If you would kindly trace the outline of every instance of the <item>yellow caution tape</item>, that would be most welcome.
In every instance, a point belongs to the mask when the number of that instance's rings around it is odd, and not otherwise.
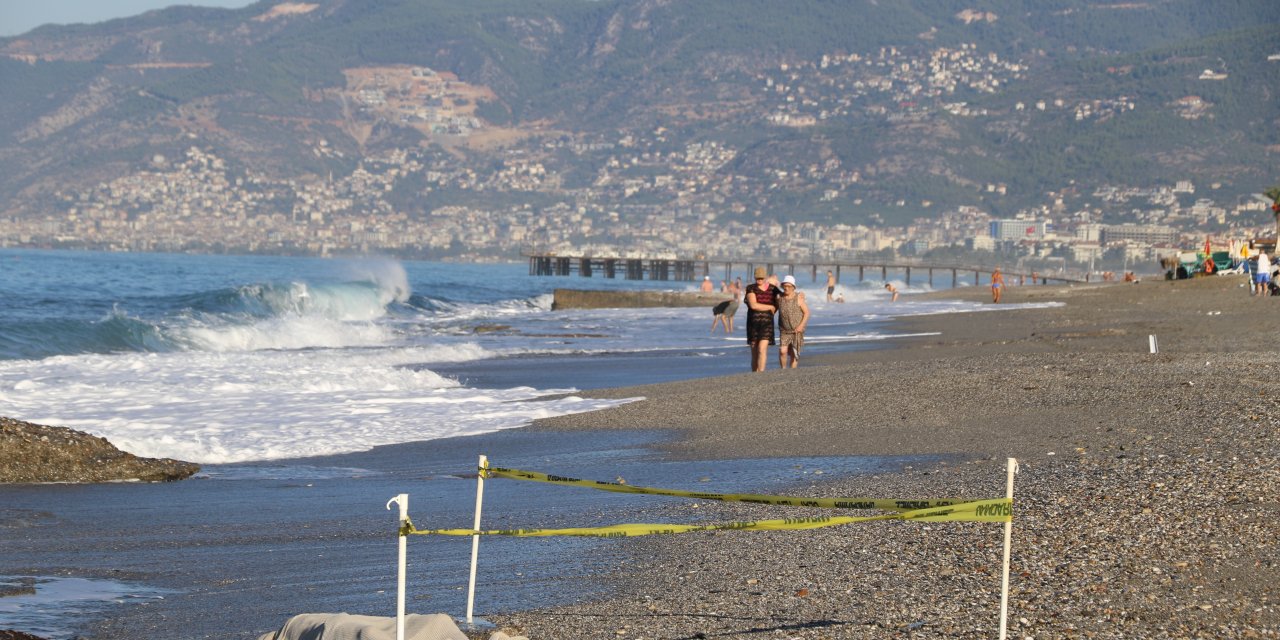
[[[621,493],[661,495],[699,499],[774,505],[848,509],[881,509],[899,511],[908,511],[956,505],[971,502],[963,499],[917,499],[905,500],[862,498],[808,498],[754,494],[727,494],[698,492],[641,487],[612,482],[586,480],[515,469],[488,467],[478,469],[486,477],[494,477],[541,482],[570,486],[576,486]]]
[[[849,516],[794,518],[701,525],[669,524],[622,524],[598,527],[550,529],[476,530],[466,529],[448,529],[418,530],[407,520],[401,529],[399,535],[437,535],[456,536],[495,535],[521,537],[572,536],[587,537],[630,537],[660,534],[673,534],[706,531],[745,530],[804,530],[861,522],[888,520],[907,520],[932,522],[955,521],[990,522],[1009,522],[1012,518],[1012,501],[1008,497],[963,503],[940,508],[927,508],[898,513],[859,517]]]

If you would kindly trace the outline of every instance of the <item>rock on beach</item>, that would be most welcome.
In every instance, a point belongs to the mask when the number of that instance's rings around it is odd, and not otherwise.
[[[170,459],[143,458],[121,451],[105,439],[67,428],[39,425],[0,416],[0,483],[86,483],[135,480],[148,482],[181,480],[199,471],[199,465]]]

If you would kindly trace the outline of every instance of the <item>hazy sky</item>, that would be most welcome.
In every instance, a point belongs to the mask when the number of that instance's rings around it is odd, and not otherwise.
[[[256,0],[0,0],[0,37],[20,34],[47,23],[69,24],[98,22],[114,18],[136,15],[154,9],[175,5],[215,6],[220,7],[244,7]]]

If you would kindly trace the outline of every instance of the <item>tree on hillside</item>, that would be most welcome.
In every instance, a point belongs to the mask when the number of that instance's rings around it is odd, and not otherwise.
[[[1272,201],[1271,210],[1275,219],[1277,231],[1277,238],[1280,239],[1280,186],[1274,186],[1264,192],[1264,195]]]

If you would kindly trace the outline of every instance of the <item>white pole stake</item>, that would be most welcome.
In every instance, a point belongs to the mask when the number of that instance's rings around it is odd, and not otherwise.
[[[397,599],[397,640],[405,640],[405,604],[407,553],[407,536],[400,533],[399,530],[404,527],[408,519],[408,494],[399,494],[388,501],[386,507],[389,511],[392,503],[397,503],[399,507],[398,548]]]
[[[1158,344],[1156,336],[1152,333],[1149,337],[1149,343],[1150,353],[1154,354],[1158,353]]]
[[[473,542],[471,555],[470,574],[466,619],[468,625],[473,625],[473,615],[478,553],[480,535],[472,535]],[[488,468],[488,461],[486,455],[480,455],[479,460],[476,504],[475,511],[473,530],[480,531],[482,502],[484,486],[485,472]]]
[[[1007,636],[1007,627],[1009,584],[1011,545],[1012,519],[1005,524],[1004,535],[1004,548],[1001,605],[999,639],[1005,640]],[[1006,494],[1008,499],[1012,500],[1013,496],[1014,475],[1018,472],[1018,464],[1015,458],[1007,458],[1007,489]]]

